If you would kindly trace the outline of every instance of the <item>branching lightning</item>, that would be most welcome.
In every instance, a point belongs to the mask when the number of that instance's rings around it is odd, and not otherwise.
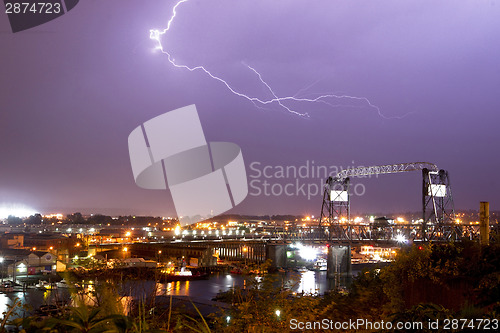
[[[290,113],[302,117],[310,117],[307,112],[302,113],[284,104],[289,102],[322,103],[332,107],[342,106],[339,104],[334,104],[328,101],[332,99],[343,100],[351,100],[362,101],[369,107],[375,109],[380,117],[387,119],[398,118],[402,118],[407,115],[392,117],[388,117],[382,114],[379,107],[373,104],[365,97],[360,97],[345,95],[327,94],[323,94],[314,98],[295,97],[298,95],[280,97],[276,94],[272,87],[265,81],[260,73],[254,68],[247,64],[243,64],[256,75],[260,81],[268,90],[273,98],[265,99],[250,96],[235,89],[224,79],[212,73],[202,65],[192,66],[177,63],[168,50],[167,51],[162,42],[162,38],[170,29],[177,15],[178,6],[190,0],[179,0],[172,9],[172,14],[165,29],[161,30],[151,29],[149,38],[157,42],[157,47],[162,53],[167,55],[169,61],[174,67],[188,70],[192,72],[197,71],[202,71],[211,78],[221,83],[233,94],[246,99],[251,102],[257,107],[260,107],[273,104],[278,104],[281,108]]]

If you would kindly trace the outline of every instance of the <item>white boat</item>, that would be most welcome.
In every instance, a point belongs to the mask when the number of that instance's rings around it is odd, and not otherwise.
[[[327,269],[327,260],[322,258],[319,258],[314,265],[314,269],[318,271],[326,271]]]
[[[67,288],[71,287],[67,284],[66,280],[62,279],[62,280],[56,283],[57,288]]]
[[[50,283],[46,281],[38,281],[40,282],[36,284],[35,287],[39,289],[45,289],[43,290],[50,289],[57,289],[57,285],[54,283]]]

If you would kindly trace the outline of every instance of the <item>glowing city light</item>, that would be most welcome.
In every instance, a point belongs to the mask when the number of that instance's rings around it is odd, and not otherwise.
[[[25,205],[21,204],[9,204],[5,203],[0,205],[0,219],[6,219],[10,216],[18,217],[19,218],[23,218],[36,214],[37,212],[33,209]]]
[[[405,243],[407,242],[407,238],[403,235],[402,234],[398,234],[395,238],[395,240],[399,243]]]
[[[311,261],[316,259],[318,254],[318,249],[314,247],[309,246],[305,246],[300,243],[298,243],[294,245],[298,250],[299,256],[305,260],[310,261]]]

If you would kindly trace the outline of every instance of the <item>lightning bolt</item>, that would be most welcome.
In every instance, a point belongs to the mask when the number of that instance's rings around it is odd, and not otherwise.
[[[170,64],[177,68],[185,69],[192,72],[197,71],[203,72],[211,78],[223,84],[229,91],[235,95],[246,99],[251,102],[257,107],[261,108],[266,105],[277,104],[283,109],[288,112],[295,115],[308,118],[309,114],[307,112],[303,113],[291,108],[284,103],[289,102],[322,103],[332,107],[338,107],[342,104],[334,104],[328,101],[332,99],[343,100],[353,100],[362,102],[369,107],[375,109],[380,117],[387,119],[401,119],[411,113],[409,113],[402,116],[388,117],[381,113],[380,108],[373,104],[365,97],[359,97],[347,95],[325,94],[313,98],[297,97],[297,95],[291,96],[279,97],[272,88],[263,78],[261,74],[254,68],[247,64],[243,64],[257,76],[260,82],[265,86],[273,98],[265,99],[250,96],[233,88],[227,81],[211,72],[202,65],[192,66],[177,63],[168,50],[163,45],[162,38],[170,29],[177,15],[178,6],[190,0],[180,0],[174,6],[172,10],[172,14],[165,29],[162,30],[150,29],[150,39],[154,40],[157,44],[156,48],[166,55]]]

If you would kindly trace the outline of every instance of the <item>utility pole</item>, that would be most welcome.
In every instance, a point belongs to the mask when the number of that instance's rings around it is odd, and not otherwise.
[[[1,273],[1,282],[3,285],[3,277],[4,273],[3,275],[4,267],[4,258],[2,257],[0,257]]]
[[[16,281],[16,268],[17,258],[14,259],[13,272],[13,282],[15,285]]]
[[[480,208],[479,212],[480,222],[480,244],[484,246],[485,246],[489,245],[489,202],[480,202]]]

